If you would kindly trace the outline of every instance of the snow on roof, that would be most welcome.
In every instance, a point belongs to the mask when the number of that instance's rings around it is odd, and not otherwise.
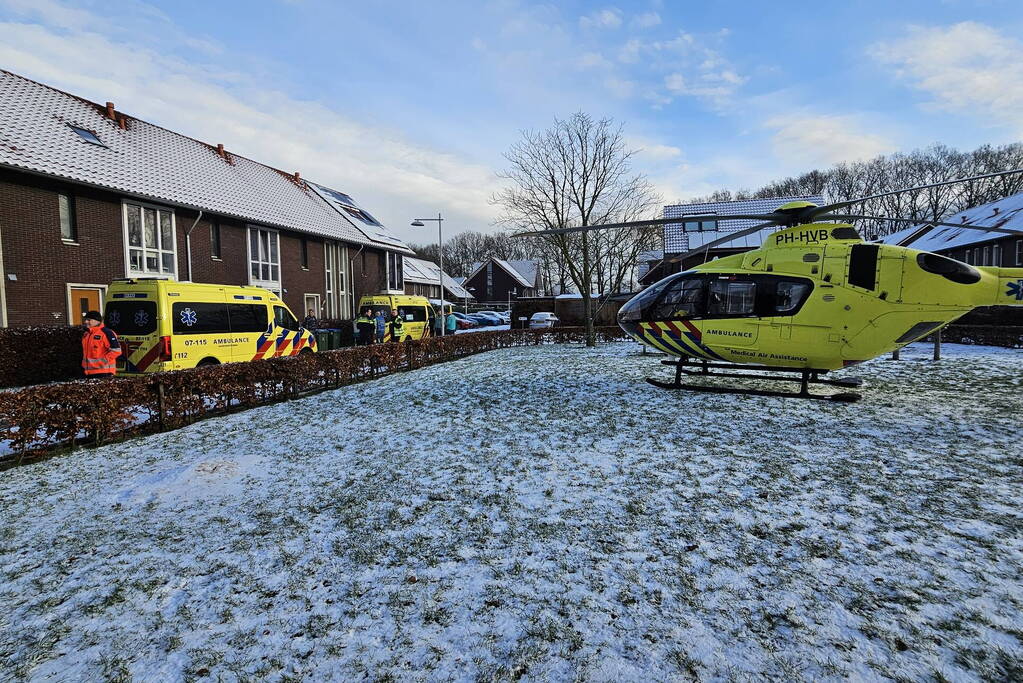
[[[1006,233],[991,232],[963,227],[934,226],[924,231],[928,223],[922,223],[911,228],[923,232],[920,236],[903,245],[919,250],[934,252],[963,247],[1004,238]],[[994,202],[968,209],[942,221],[952,223],[965,223],[993,227],[999,227],[1023,231],[1023,192]],[[896,243],[889,240],[899,234],[908,232],[909,228],[884,238],[885,243]]]
[[[421,259],[404,256],[403,260],[403,276],[406,281],[428,284],[437,284],[440,270],[437,264]],[[444,272],[444,288],[452,295],[461,299],[474,298],[463,286]]]
[[[507,261],[508,265],[512,267],[523,279],[529,283],[528,287],[536,287],[536,282],[539,265],[537,261],[525,260],[518,260],[514,261]]]
[[[812,196],[794,196],[695,204],[666,205],[663,209],[663,218],[683,218],[688,215],[751,213],[771,213],[781,205],[795,201],[807,201],[820,205],[826,203],[821,195]],[[699,232],[694,229],[687,230],[684,222],[664,225],[664,251],[668,253],[683,253],[720,237],[725,233],[752,227],[763,221],[744,219],[719,221],[714,230]],[[767,232],[761,231],[753,235],[755,239],[748,239],[740,243],[736,243],[735,247],[743,246],[756,247],[760,246],[762,237],[780,228],[774,227]],[[735,248],[723,245],[717,248]]]
[[[310,185],[295,176],[227,151],[221,156],[216,147],[119,112],[117,121],[108,118],[105,107],[0,69],[0,165],[108,189],[137,197],[239,218],[243,220],[349,242],[407,250],[404,244],[362,231],[345,213],[335,209]]]

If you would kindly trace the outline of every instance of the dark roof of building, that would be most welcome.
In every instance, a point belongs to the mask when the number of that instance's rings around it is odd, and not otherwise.
[[[129,196],[238,218],[243,220],[349,242],[412,252],[378,224],[366,231],[323,195],[321,186],[318,190],[295,174],[284,172],[241,156],[0,69],[0,165],[116,191]]]
[[[909,247],[919,250],[934,252],[960,248],[1004,238],[1007,234],[973,229],[965,227],[935,226],[924,223],[920,223],[883,237],[879,241],[883,243]],[[968,209],[942,221],[952,223],[961,223],[1003,228],[1023,231],[1023,192],[997,201]]]
[[[527,288],[536,288],[536,281],[538,270],[538,263],[534,261],[506,261],[492,256],[490,260],[496,263],[511,276],[521,286]],[[470,274],[467,279],[474,277],[485,265],[487,261],[472,264],[470,268]]]

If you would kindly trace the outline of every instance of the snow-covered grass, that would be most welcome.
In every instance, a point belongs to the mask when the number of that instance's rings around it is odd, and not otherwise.
[[[0,679],[277,680],[496,680],[877,679],[1018,680],[1023,674],[1023,386],[1023,352],[948,346],[940,364],[926,360],[927,346],[854,369],[867,381],[864,401],[853,405],[770,398],[660,392],[642,382],[644,375],[671,376],[658,359],[621,342],[600,347],[552,346],[508,349],[193,425],[187,428],[17,468],[0,475]]]

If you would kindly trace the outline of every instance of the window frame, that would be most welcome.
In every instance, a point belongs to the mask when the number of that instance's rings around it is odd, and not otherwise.
[[[246,271],[248,284],[277,292],[283,292],[283,269],[281,265],[280,234],[277,230],[253,224],[248,224],[246,234]],[[252,248],[252,236],[255,231],[257,235],[257,241],[261,252],[263,246],[262,233],[266,233],[268,237],[267,246],[267,255],[268,259],[273,251],[270,240],[275,241],[277,262],[270,260],[253,259]],[[259,271],[262,276],[262,266],[267,265],[270,269],[271,276],[275,265],[277,268],[278,280],[265,280],[260,277],[252,277],[252,267],[254,263],[259,265]],[[262,253],[256,256],[261,257]]]
[[[179,267],[177,248],[177,234],[176,215],[174,210],[168,207],[142,201],[122,199],[122,231],[125,271],[127,277],[154,277],[162,279],[168,278],[177,279]],[[139,207],[139,212],[142,247],[137,247],[130,244],[130,240],[128,216],[129,207]],[[146,245],[145,234],[145,213],[147,209],[156,211],[156,228],[159,248],[153,249]],[[171,249],[165,249],[163,243],[160,217],[161,212],[170,215]],[[160,271],[155,273],[151,271],[145,270],[146,253],[150,251],[158,251]],[[142,252],[142,270],[134,270],[131,265],[131,254],[133,250]],[[170,254],[173,258],[173,267],[171,272],[165,274],[162,267],[164,254]]]
[[[222,259],[222,234],[220,221],[215,220],[210,221],[210,245],[211,259],[221,261]]]
[[[76,204],[76,196],[70,192],[62,191],[57,191],[58,203],[58,222],[62,241],[66,244],[79,244]],[[70,236],[65,238],[64,231],[64,213],[61,206],[61,198],[66,199],[67,205],[67,217]]]
[[[394,293],[404,293],[403,265],[403,255],[398,252],[392,251],[385,251],[385,290]]]
[[[708,320],[746,318],[767,318],[790,317],[798,314],[814,292],[815,286],[813,279],[793,275],[722,273],[695,272],[697,273],[684,273],[670,283],[649,302],[644,304],[643,313],[635,322],[646,322],[668,318],[649,316],[661,306],[668,293],[681,281],[701,280],[703,284],[703,310],[698,314],[677,319],[694,320]],[[755,284],[753,311],[749,313],[709,313],[710,298],[709,293],[710,281],[723,280],[731,282],[746,282]],[[785,311],[777,311],[777,284],[784,282],[809,285],[795,307]]]
[[[1023,266],[1023,239],[1017,239],[1015,242],[1015,266]]]
[[[300,237],[300,267],[304,270],[309,271],[309,257],[308,240],[304,237]]]

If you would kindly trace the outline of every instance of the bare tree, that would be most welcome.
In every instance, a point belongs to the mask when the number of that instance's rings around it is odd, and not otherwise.
[[[545,230],[632,220],[652,215],[661,201],[644,175],[631,173],[631,161],[634,151],[626,149],[621,128],[608,119],[596,120],[580,111],[566,120],[555,119],[553,126],[543,131],[523,131],[522,138],[504,155],[510,167],[498,175],[510,184],[491,199],[503,210],[499,222],[521,229]],[[619,288],[641,252],[656,244],[659,232],[655,229],[621,229],[539,237],[554,252],[582,297],[588,346],[595,344],[594,321],[599,308],[594,306],[593,293],[603,294],[598,305]]]

